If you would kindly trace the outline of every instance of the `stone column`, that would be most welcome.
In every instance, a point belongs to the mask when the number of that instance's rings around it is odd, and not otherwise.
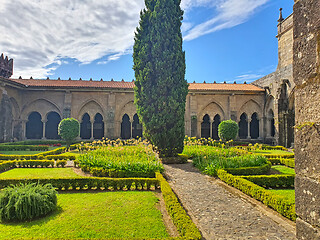
[[[251,140],[249,139],[251,139],[250,130],[250,122],[251,122],[248,118],[248,122],[247,125],[248,123],[248,128],[247,139]]]
[[[263,140],[265,136],[264,131],[264,127],[265,117],[262,117],[258,119],[259,123],[259,134],[258,138],[259,140]]]
[[[210,119],[210,135],[209,133],[210,138],[214,137],[212,135],[212,131],[213,127],[212,129],[213,120]]]
[[[201,125],[202,121],[198,121],[197,124],[197,137],[200,138],[201,138]]]
[[[94,140],[94,134],[93,136],[94,130],[94,122],[92,119],[91,124],[91,136],[90,140]]]
[[[42,140],[46,140],[45,131],[46,133],[46,124],[47,120],[41,120],[43,125],[43,131]]]
[[[21,120],[22,130],[22,139],[20,140],[25,141],[26,139],[26,126],[27,120]]]
[[[297,237],[299,240],[306,239],[319,240],[320,238],[320,140],[320,43],[320,0],[295,0],[294,9],[294,45],[293,50],[294,54],[293,65],[293,75],[296,86],[295,93],[295,108],[296,126],[298,126],[295,133],[295,165],[296,177],[295,181],[296,207],[297,220],[296,221]]]

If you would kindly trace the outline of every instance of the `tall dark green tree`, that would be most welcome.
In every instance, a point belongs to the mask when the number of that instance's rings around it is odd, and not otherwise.
[[[182,45],[181,22],[183,18],[183,12],[180,7],[181,0],[145,0],[146,7],[140,14],[140,21],[139,26],[136,31],[133,56],[134,64],[133,68],[135,72],[135,103],[137,107],[137,112],[144,126],[144,136],[158,149],[160,156],[164,157],[175,156],[183,151],[185,131],[184,126],[185,103],[188,90],[188,84],[185,78],[185,53],[182,49]]]

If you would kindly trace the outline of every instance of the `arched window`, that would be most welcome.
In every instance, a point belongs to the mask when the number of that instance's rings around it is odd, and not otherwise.
[[[83,139],[90,139],[91,137],[91,124],[90,117],[88,113],[85,113],[82,118],[81,124],[80,127],[80,137]]]
[[[239,138],[242,139],[246,139],[248,136],[248,122],[246,113],[244,113],[240,116],[239,129]]]
[[[130,139],[131,137],[131,124],[129,116],[126,114],[124,114],[122,118],[121,129],[121,138],[124,139]]]
[[[48,139],[58,139],[60,138],[58,134],[58,126],[61,120],[61,119],[60,115],[56,112],[50,112],[47,116],[46,126],[45,131],[45,137]]]
[[[43,136],[43,124],[41,120],[41,115],[37,112],[32,112],[29,116],[26,125],[26,138],[29,139],[41,139]]]
[[[253,113],[251,117],[250,128],[250,135],[252,139],[257,139],[259,136],[259,122],[257,113]]]
[[[219,138],[218,133],[218,127],[221,122],[221,119],[219,114],[216,114],[214,118],[214,120],[212,124],[212,138],[216,140],[220,139]]]
[[[102,139],[103,136],[104,138],[104,124],[102,115],[99,113],[98,112],[95,116],[94,120],[93,129],[93,135],[94,139]]]
[[[204,138],[209,138],[210,136],[210,118],[208,114],[206,114],[203,118],[203,120],[201,124],[201,137]]]
[[[271,137],[274,137],[275,135],[275,125],[274,114],[272,110],[270,109],[268,116],[269,120],[270,128],[270,133]]]
[[[133,118],[132,129],[132,136],[133,138],[137,138],[142,137],[142,124],[140,124],[138,115],[136,113]]]

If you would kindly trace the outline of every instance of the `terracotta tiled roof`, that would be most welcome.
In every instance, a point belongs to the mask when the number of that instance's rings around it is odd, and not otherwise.
[[[128,89],[133,89],[134,85],[134,82],[116,81],[99,81],[77,80],[52,80],[24,79],[10,79],[10,81],[20,84],[27,87],[33,87],[68,88],[95,88]],[[237,84],[215,83],[189,83],[189,90],[194,91],[239,91],[262,92],[265,90],[259,87],[249,84]]]

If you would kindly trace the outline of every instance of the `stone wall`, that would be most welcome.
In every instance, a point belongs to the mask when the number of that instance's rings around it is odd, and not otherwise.
[[[296,0],[294,6],[294,53],[293,70],[294,81],[296,85],[296,123],[297,129],[295,135],[295,140],[296,180],[295,184],[296,188],[296,212],[298,216],[297,223],[297,239],[305,239],[316,240],[320,239],[320,156],[319,152],[320,146],[320,53],[320,0]]]
[[[265,115],[267,116],[270,109],[273,111],[276,125],[276,132],[275,139],[276,143],[287,147],[291,147],[293,140],[294,130],[293,132],[294,120],[294,97],[295,85],[293,79],[293,69],[292,65],[293,59],[293,13],[285,19],[279,19],[277,40],[278,38],[278,65],[276,71],[260,79],[256,80],[253,84],[267,89],[267,100],[265,108]],[[272,101],[272,105],[268,104]]]

